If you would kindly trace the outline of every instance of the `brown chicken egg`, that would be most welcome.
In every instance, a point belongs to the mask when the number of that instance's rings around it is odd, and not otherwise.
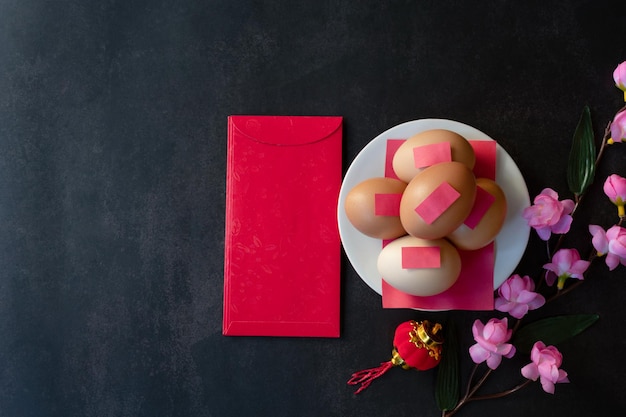
[[[394,155],[392,162],[393,168],[398,178],[408,183],[419,173],[428,167],[437,163],[455,161],[466,164],[471,171],[473,169],[476,161],[474,150],[470,143],[462,136],[452,131],[441,129],[434,129],[421,132],[408,138],[398,149]]]
[[[377,262],[378,271],[388,284],[405,293],[417,296],[430,296],[438,294],[447,290],[457,281],[461,271],[461,259],[457,250],[451,243],[444,239],[426,240],[410,236],[403,236],[391,242],[383,248],[379,255]]]
[[[407,184],[394,178],[374,177],[361,182],[352,188],[346,196],[345,205],[346,216],[353,226],[362,233],[368,236],[380,239],[393,239],[406,234],[399,217],[400,200]]]
[[[405,189],[400,205],[400,218],[402,225],[409,235],[425,239],[437,239],[445,237],[461,225],[472,209],[476,193],[476,181],[473,173],[465,164],[458,162],[445,162],[428,167],[412,179]]]
[[[458,248],[468,250],[475,250],[484,247],[496,238],[504,223],[507,211],[507,203],[505,195],[503,191],[495,181],[485,178],[476,179],[477,191],[475,202],[472,210],[464,222],[455,230],[446,237]]]

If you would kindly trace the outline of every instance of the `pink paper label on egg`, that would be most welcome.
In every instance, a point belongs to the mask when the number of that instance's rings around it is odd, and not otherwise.
[[[474,229],[480,222],[486,213],[495,201],[495,197],[480,187],[478,186],[476,189],[476,198],[472,209],[470,213],[463,223],[471,229]]]
[[[440,247],[436,246],[432,247],[402,247],[402,268],[405,269],[440,268],[441,264]]]
[[[413,155],[415,168],[423,168],[440,163],[452,161],[451,150],[451,146],[449,142],[440,142],[442,143],[437,143],[420,146],[413,148]]]
[[[440,216],[460,197],[460,193],[447,182],[443,182],[429,195],[415,208],[415,212],[428,224],[431,224]]]
[[[400,210],[400,202],[403,194],[375,194],[375,216],[399,216]]]

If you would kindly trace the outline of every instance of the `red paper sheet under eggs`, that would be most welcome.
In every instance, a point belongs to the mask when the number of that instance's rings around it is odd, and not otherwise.
[[[389,285],[383,277],[382,282],[382,300],[384,308],[414,308],[426,310],[493,310],[494,306],[493,288],[494,276],[495,250],[494,242],[480,249],[471,251],[459,250],[462,266],[460,275],[454,285],[447,290],[434,296],[422,297],[407,294]],[[496,141],[469,140],[476,154],[476,164],[473,171],[475,176],[495,180],[496,164]],[[386,150],[385,177],[397,178],[392,166],[393,156],[405,139],[388,139]],[[390,241],[382,241],[383,248]],[[476,210],[482,210],[478,206]]]

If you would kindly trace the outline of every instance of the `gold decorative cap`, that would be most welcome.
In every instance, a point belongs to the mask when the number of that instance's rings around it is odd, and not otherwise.
[[[433,326],[429,321],[425,320],[424,321],[417,323],[416,330],[417,335],[424,345],[430,348],[434,347],[443,343],[443,339],[439,333],[443,327],[439,323],[435,323]]]

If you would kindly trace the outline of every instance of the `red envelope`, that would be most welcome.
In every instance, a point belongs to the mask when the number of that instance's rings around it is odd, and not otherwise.
[[[228,151],[226,185],[225,251],[223,335],[273,336],[340,337],[340,240],[337,223],[336,209],[342,178],[342,117],[271,116],[229,116],[228,121]]]

